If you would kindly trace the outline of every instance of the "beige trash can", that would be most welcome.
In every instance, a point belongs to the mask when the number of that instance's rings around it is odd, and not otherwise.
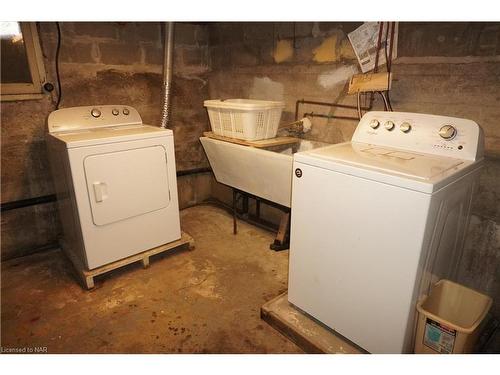
[[[415,353],[426,354],[451,353],[471,353],[480,332],[479,328],[492,304],[491,298],[474,290],[448,280],[439,280],[426,298],[417,305],[418,315],[417,331],[415,338]]]

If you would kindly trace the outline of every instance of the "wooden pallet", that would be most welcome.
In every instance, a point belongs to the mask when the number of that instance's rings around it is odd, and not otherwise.
[[[94,288],[94,277],[136,262],[141,261],[143,267],[146,268],[149,266],[150,258],[157,254],[176,249],[183,246],[193,249],[194,247],[194,239],[188,234],[182,231],[180,239],[167,244],[156,247],[120,260],[107,264],[91,270],[88,270],[77,257],[73,256],[70,252],[65,252],[72,263],[79,278],[82,284],[86,289],[90,289]]]
[[[203,132],[204,136],[215,139],[228,142],[256,148],[265,148],[282,145],[294,144],[300,142],[300,138],[290,137],[277,137],[273,138],[254,141],[250,141],[232,138],[221,136],[216,134],[212,132]]]
[[[359,354],[365,352],[354,344],[337,334],[332,330],[294,306],[288,302],[288,293],[286,292],[261,306],[261,318],[288,338],[307,353],[346,354]]]

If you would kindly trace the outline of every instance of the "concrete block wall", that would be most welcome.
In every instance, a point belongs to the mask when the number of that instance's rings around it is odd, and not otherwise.
[[[163,46],[162,28],[160,23],[113,22],[109,23],[79,23],[65,22],[60,24],[62,36],[60,55],[60,72],[63,95],[60,107],[100,104],[127,104],[136,107],[141,114],[145,123],[159,125],[161,117]],[[172,109],[172,128],[174,132],[177,171],[183,171],[209,166],[198,139],[207,126],[207,118],[202,102],[208,95],[207,77],[209,70],[208,30],[205,25],[189,23],[177,23],[175,33]],[[2,155],[2,203],[53,194],[54,190],[49,172],[45,145],[46,121],[48,114],[55,109],[55,95],[46,94],[42,99],[1,103],[2,125],[1,129]],[[2,259],[11,258],[56,245],[60,230],[55,203],[49,203],[2,213],[2,238],[1,251]],[[210,195],[211,174],[178,177],[181,208],[194,204]],[[55,22],[38,23],[41,43],[49,82],[55,83],[55,50],[57,39]]]
[[[483,291],[496,298],[493,311],[500,317],[500,123],[500,23],[399,23],[398,57],[393,64],[392,104],[395,110],[472,118],[484,128],[486,142],[486,165],[480,182],[479,193],[475,201],[459,275],[460,282]],[[294,119],[296,99],[306,99],[355,105],[356,98],[346,94],[348,81],[351,75],[359,72],[358,63],[347,38],[347,34],[362,23],[307,23],[217,23],[209,26],[210,54],[212,70],[209,76],[209,94],[211,98],[249,98],[275,100],[284,100],[286,104],[282,119],[282,125]],[[349,141],[358,121],[314,118],[312,130],[305,138],[333,143]],[[332,110],[310,105],[301,107],[299,116],[306,112],[356,116],[355,110]],[[217,196],[227,201],[230,196],[224,188],[217,185],[213,190]],[[378,96],[374,104],[375,110],[384,108]]]
[[[346,35],[361,23],[306,23],[177,23],[175,37],[172,127],[175,135],[177,170],[185,170],[209,166],[197,138],[208,128],[208,119],[202,105],[203,99],[239,97],[285,100],[286,104],[282,123],[293,120],[296,100],[301,98],[350,104],[355,104],[355,98],[346,95],[346,81],[359,69]],[[396,110],[432,113],[473,118],[484,127],[486,138],[487,163],[481,179],[479,196],[475,203],[460,275],[462,282],[496,296],[500,295],[500,128],[497,120],[500,116],[500,48],[500,23],[453,23],[443,24],[401,23],[399,29],[398,59],[393,64],[394,78],[391,99]],[[157,23],[120,23],[62,23],[61,74],[63,89],[62,107],[81,105],[124,103],[136,106],[146,123],[159,124],[160,116],[163,46],[161,25]],[[49,174],[44,141],[47,115],[54,109],[54,96],[46,95],[41,101],[1,102],[2,180],[2,203],[51,194],[54,190]],[[56,244],[60,231],[55,205],[51,203],[2,213],[2,259],[24,255]],[[192,205],[213,195],[228,199],[227,189],[214,184],[210,173],[180,177],[178,181],[181,207]],[[334,143],[350,140],[356,121],[314,119],[313,130],[305,137]],[[49,80],[54,83],[56,31],[54,23],[39,23],[39,31]],[[308,106],[300,110],[342,115],[356,115],[350,110],[325,111],[322,107]],[[383,108],[377,97],[374,108]],[[494,311],[500,313],[498,297]]]

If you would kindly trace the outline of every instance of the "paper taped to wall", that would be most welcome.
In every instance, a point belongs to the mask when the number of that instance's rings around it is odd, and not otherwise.
[[[361,69],[363,73],[373,70],[375,66],[376,55],[380,23],[378,22],[366,22],[355,30],[348,34],[348,38],[352,45],[359,62]],[[390,49],[390,33],[388,29],[390,26],[390,22],[384,22],[383,27],[378,62],[378,66],[386,64],[386,59],[385,50],[387,47],[387,54]],[[392,59],[395,59],[397,54],[397,47],[398,23],[395,23],[393,43],[392,54]]]

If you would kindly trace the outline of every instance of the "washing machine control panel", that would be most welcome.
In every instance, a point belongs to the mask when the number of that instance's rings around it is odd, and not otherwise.
[[[452,125],[445,125],[441,127],[439,131],[439,135],[444,139],[446,140],[450,140],[454,138],[457,134],[457,132],[456,128]]]
[[[142,125],[142,120],[136,109],[130,106],[124,105],[98,105],[94,106],[86,106],[61,109],[53,112],[49,116],[48,121],[49,133],[85,130],[106,127],[111,127],[137,125]]]
[[[410,151],[427,153],[469,160],[476,160],[483,157],[484,139],[482,130],[478,124],[471,120],[442,116],[401,112],[385,112],[373,111],[365,114],[360,121],[353,136],[352,141],[404,149]]]
[[[101,111],[97,108],[93,108],[91,111],[91,115],[96,118],[100,117],[101,115]]]

